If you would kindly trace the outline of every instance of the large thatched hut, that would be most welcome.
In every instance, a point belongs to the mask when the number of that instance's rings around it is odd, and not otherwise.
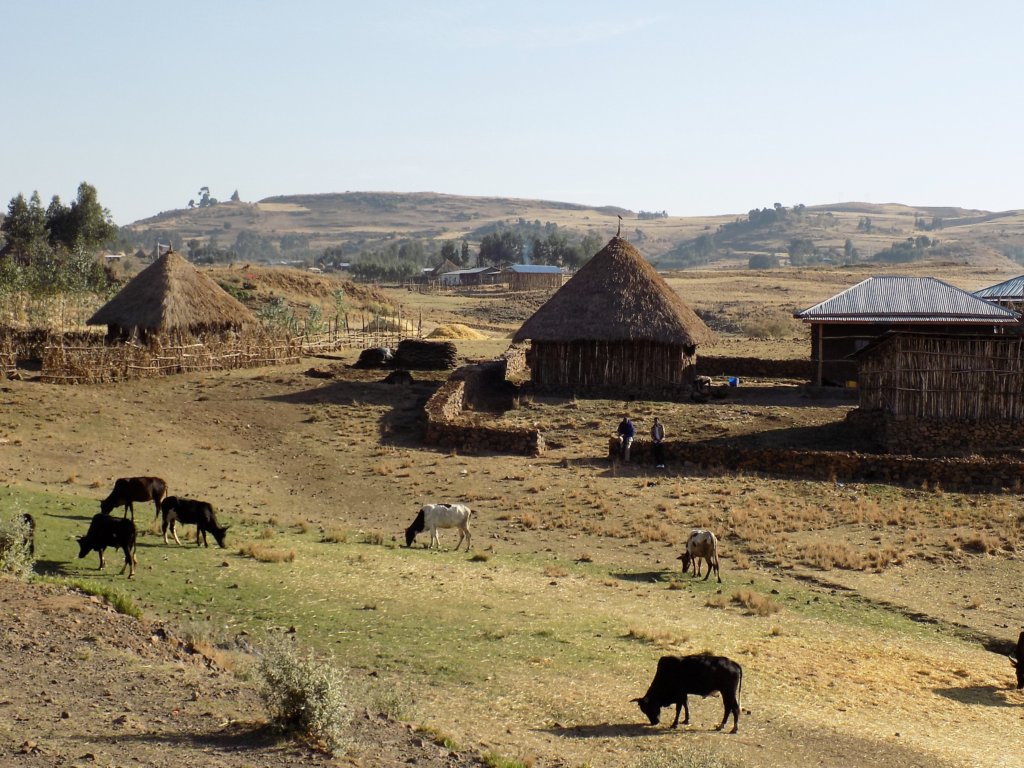
[[[126,338],[136,335],[142,339],[157,335],[193,335],[234,331],[257,324],[257,320],[247,308],[221,288],[214,280],[198,271],[187,260],[170,250],[133,278],[86,322],[91,325],[107,325],[110,339]]]
[[[713,333],[633,246],[621,237],[615,237],[528,319],[514,336],[514,342],[531,341],[531,347],[527,356],[533,384],[540,389],[595,393],[642,394],[678,393],[690,387],[698,345],[713,343]]]

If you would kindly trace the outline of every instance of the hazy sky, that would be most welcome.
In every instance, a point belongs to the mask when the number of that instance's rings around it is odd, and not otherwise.
[[[827,0],[734,2],[523,2],[292,2],[0,0],[4,73],[0,102],[0,201],[38,189],[45,205],[55,193],[68,203],[82,180],[92,183],[119,225],[186,204],[204,184],[221,200],[237,189],[245,201],[281,194],[356,191],[421,191],[550,199],[688,215],[744,212],[776,202],[813,204],[853,200],[1003,209],[1024,207],[1024,39],[1024,2],[831,1]]]

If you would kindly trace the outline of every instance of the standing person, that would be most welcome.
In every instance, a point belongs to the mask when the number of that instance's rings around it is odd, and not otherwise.
[[[620,441],[622,461],[629,462],[631,444],[635,436],[635,428],[628,416],[624,414],[623,418],[618,427],[617,431]]]
[[[665,429],[658,417],[655,417],[651,430],[651,436],[655,461],[658,468],[664,468],[665,464],[663,443],[665,436]]]

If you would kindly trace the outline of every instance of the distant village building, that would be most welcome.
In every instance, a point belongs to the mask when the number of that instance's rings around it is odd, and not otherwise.
[[[237,331],[245,327],[258,325],[258,320],[246,307],[225,291],[210,277],[200,272],[190,263],[173,251],[167,251],[133,278],[86,322],[90,325],[107,325],[107,339],[125,339],[136,335],[142,340],[153,336],[196,335],[201,333]]]
[[[500,270],[492,266],[460,269],[443,273],[439,277],[439,282],[443,285],[451,287],[462,286],[474,286],[495,284],[500,276]]]
[[[564,275],[562,268],[555,265],[519,264],[508,267],[505,274],[508,282],[509,290],[514,291],[549,290],[555,290],[562,286]]]
[[[533,385],[537,388],[591,394],[608,393],[657,396],[688,392],[694,376],[697,346],[714,342],[712,332],[632,245],[619,236],[614,238],[570,279],[524,323],[512,340],[516,342],[531,342],[527,357]]]
[[[854,286],[810,308],[796,312],[794,316],[811,325],[811,359],[816,365],[815,384],[840,384],[857,381],[857,362],[851,357],[890,330],[938,334],[999,334],[1019,327],[1020,313],[984,300],[940,280],[930,277],[876,276],[868,278]]]

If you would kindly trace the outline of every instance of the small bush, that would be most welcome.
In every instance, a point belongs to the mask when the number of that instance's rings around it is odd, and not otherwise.
[[[302,656],[289,641],[279,637],[270,637],[264,645],[257,667],[259,682],[259,693],[269,713],[272,724],[284,732],[308,739],[333,755],[343,752],[348,745],[344,735],[350,715],[347,711],[343,678],[333,667],[318,661],[310,655]]]
[[[23,518],[23,513],[16,503],[7,515],[0,516],[0,572],[10,574],[18,578],[24,579],[32,572],[34,559],[30,552],[29,539],[31,532],[30,527]]]

